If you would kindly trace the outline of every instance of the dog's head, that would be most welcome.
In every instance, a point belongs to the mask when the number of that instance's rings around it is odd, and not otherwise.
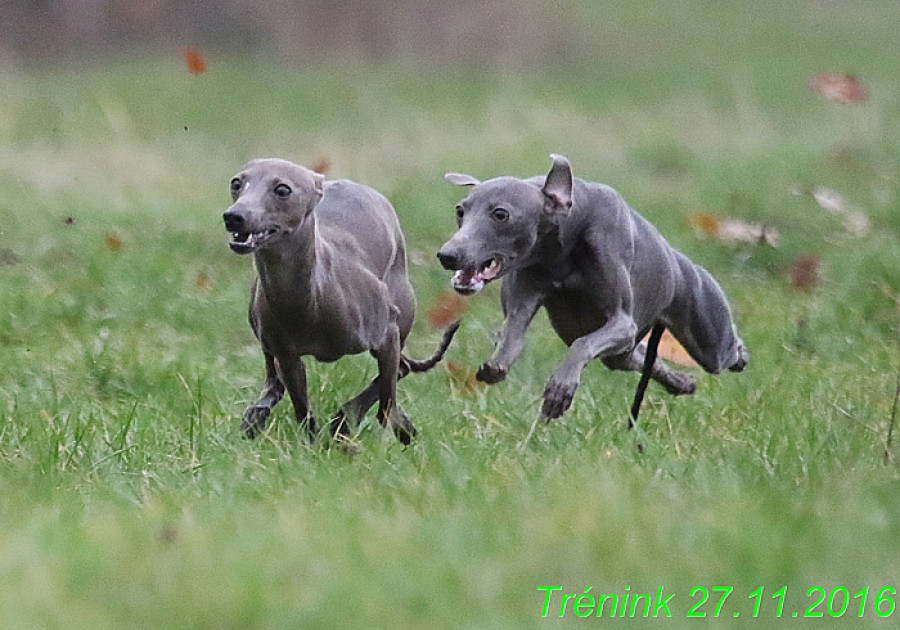
[[[451,281],[453,288],[461,294],[473,294],[479,291],[489,282],[499,278],[526,262],[550,221],[567,215],[572,205],[572,178],[571,167],[565,157],[551,154],[552,167],[542,186],[513,177],[501,177],[482,182],[468,175],[453,173],[446,174],[445,178],[454,184],[471,187],[469,194],[456,207],[458,230],[454,236],[443,245],[437,255],[444,268],[455,271]]]
[[[223,215],[225,226],[232,238],[229,244],[232,250],[240,254],[252,253],[264,247],[271,247],[297,230],[303,223],[323,195],[324,176],[288,161],[277,159],[257,159],[248,163],[231,179],[230,188],[233,203]]]

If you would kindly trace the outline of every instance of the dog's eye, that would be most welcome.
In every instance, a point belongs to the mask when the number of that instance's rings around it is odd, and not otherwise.
[[[491,214],[492,219],[498,222],[504,222],[508,220],[510,215],[509,211],[503,208],[495,208]]]
[[[464,212],[463,208],[458,206],[456,209],[456,213],[457,221],[458,223],[462,221],[464,217]]]
[[[237,178],[233,178],[230,183],[230,190],[232,195],[237,195],[240,191],[242,186],[242,182]]]
[[[276,197],[280,199],[285,199],[289,197],[292,192],[290,187],[284,184],[280,184],[275,187],[273,191]]]

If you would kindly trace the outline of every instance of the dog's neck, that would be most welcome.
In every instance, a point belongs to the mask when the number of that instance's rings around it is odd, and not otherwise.
[[[315,215],[311,212],[295,231],[275,246],[258,251],[253,257],[260,284],[268,302],[273,306],[282,305],[294,309],[298,307],[307,308],[314,306],[317,294],[317,264],[320,258],[317,246],[318,239]]]

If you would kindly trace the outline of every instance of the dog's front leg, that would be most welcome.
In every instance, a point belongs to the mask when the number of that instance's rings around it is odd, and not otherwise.
[[[476,374],[477,380],[490,384],[495,384],[505,379],[509,368],[519,355],[524,347],[524,337],[529,326],[542,302],[543,297],[541,293],[526,290],[522,283],[515,283],[512,277],[504,281],[501,297],[505,318],[493,355],[489,360],[481,365]]]
[[[264,351],[266,370],[266,382],[259,399],[245,410],[240,427],[243,436],[248,439],[254,439],[259,431],[263,429],[273,407],[282,399],[285,388],[277,373],[273,356]]]
[[[311,438],[315,437],[317,430],[316,422],[309,408],[306,373],[304,365],[299,356],[276,357],[276,365],[279,375],[291,398],[294,408],[296,420],[301,426],[305,425]]]
[[[574,340],[564,361],[554,374],[545,389],[541,415],[546,420],[558,418],[570,407],[580,381],[581,374],[588,362],[595,358],[626,353],[633,349],[638,328],[631,316],[620,310],[608,320],[606,324],[594,332]]]

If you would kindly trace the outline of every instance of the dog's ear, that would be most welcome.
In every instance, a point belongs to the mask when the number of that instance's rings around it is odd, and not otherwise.
[[[482,182],[471,176],[466,174],[449,172],[445,174],[445,180],[460,186],[472,186],[480,184]]]
[[[552,165],[551,169],[546,178],[542,191],[547,198],[560,210],[567,211],[571,208],[573,202],[572,198],[573,178],[570,165],[568,161],[564,156],[556,154],[551,154]]]
[[[321,197],[323,194],[325,178],[325,175],[317,172],[312,172],[313,179],[313,183],[315,192]]]

